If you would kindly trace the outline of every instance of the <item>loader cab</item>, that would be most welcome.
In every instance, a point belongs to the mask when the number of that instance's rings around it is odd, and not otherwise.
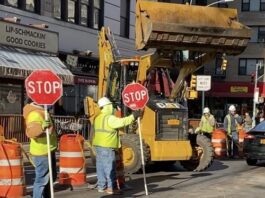
[[[111,99],[115,107],[119,107],[122,111],[122,116],[126,116],[129,112],[128,108],[125,107],[121,101],[122,101],[122,92],[124,88],[126,85],[131,83],[136,82],[138,67],[138,63],[139,63],[138,59],[122,59],[110,65],[110,70],[107,82],[106,96]]]

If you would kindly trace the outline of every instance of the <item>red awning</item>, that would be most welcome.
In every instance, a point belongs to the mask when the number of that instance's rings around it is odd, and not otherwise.
[[[228,97],[247,98],[251,98],[253,97],[254,83],[248,82],[212,82],[212,87],[210,91],[206,92],[207,97],[208,96],[215,97]],[[260,96],[264,97],[265,95],[265,83],[258,83],[258,86],[260,90]]]

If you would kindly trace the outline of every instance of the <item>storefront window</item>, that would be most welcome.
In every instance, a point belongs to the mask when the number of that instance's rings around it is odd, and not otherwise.
[[[18,0],[7,0],[7,5],[11,6],[18,7]]]
[[[53,16],[58,19],[61,19],[61,0],[54,0],[54,5]]]
[[[21,85],[5,84],[0,84],[0,114],[21,114],[21,101],[22,97],[21,93],[22,87]]]
[[[36,0],[26,0],[26,10],[34,12],[35,10],[35,2],[34,1]]]

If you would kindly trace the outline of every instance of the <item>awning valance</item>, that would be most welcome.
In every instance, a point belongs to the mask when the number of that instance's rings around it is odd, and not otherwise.
[[[59,76],[62,80],[64,84],[74,84],[74,76],[67,68],[58,57],[49,55],[42,53],[37,53],[31,52],[21,49],[9,47],[5,47],[1,46],[0,49],[0,77],[11,78],[21,79],[25,79],[33,70],[42,69],[47,69],[51,70]]]

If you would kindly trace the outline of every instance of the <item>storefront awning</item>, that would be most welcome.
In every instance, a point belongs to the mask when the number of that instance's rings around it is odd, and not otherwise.
[[[59,76],[62,80],[64,84],[74,84],[74,76],[67,68],[58,57],[49,55],[43,53],[27,51],[22,49],[0,46],[0,77],[20,79],[25,79],[33,70],[42,69],[50,69]]]

